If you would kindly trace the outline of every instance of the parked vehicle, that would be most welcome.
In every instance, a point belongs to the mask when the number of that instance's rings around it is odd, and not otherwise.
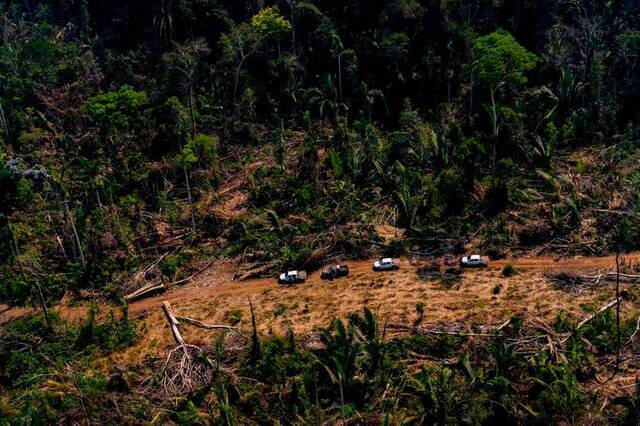
[[[399,270],[400,264],[399,259],[388,258],[383,258],[374,262],[373,271]]]
[[[278,278],[278,284],[293,284],[300,283],[305,281],[307,277],[306,271],[300,271],[295,270],[289,271],[281,274]]]
[[[325,279],[332,280],[341,277],[345,277],[349,275],[349,268],[347,264],[342,265],[336,264],[337,265],[332,265],[322,270],[321,275],[321,279]]]
[[[488,266],[488,260],[485,258],[477,254],[469,256],[465,256],[460,259],[460,267],[484,267]]]

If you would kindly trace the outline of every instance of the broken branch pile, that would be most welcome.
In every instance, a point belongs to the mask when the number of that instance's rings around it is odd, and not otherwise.
[[[618,275],[616,271],[595,274],[597,275],[582,275],[572,272],[562,271],[555,273],[545,273],[544,276],[552,282],[556,287],[574,292],[579,293],[588,288],[594,287],[606,281],[615,281]],[[640,281],[640,275],[621,273],[620,272],[619,277],[620,282],[628,282]]]
[[[545,273],[544,276],[552,282],[557,288],[577,293],[581,293],[584,289],[594,287],[600,283],[603,274],[601,274],[595,277],[587,277],[571,272],[562,271],[555,273]]]

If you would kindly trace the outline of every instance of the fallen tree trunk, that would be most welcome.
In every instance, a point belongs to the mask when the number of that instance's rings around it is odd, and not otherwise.
[[[603,306],[603,307],[596,312],[589,316],[584,319],[577,325],[576,330],[580,329],[580,328],[593,319],[598,315],[603,312],[619,304],[622,300],[622,298],[620,298],[612,301]]]
[[[169,323],[173,336],[175,342],[177,346],[184,346],[185,342],[182,337],[178,327],[179,323],[178,320],[172,310],[171,306],[168,301],[162,301],[162,308]]]
[[[212,260],[206,264],[193,274],[190,276],[186,278],[174,282],[170,285],[176,285],[181,284],[187,282],[191,280],[208,268],[214,261],[215,260]]]
[[[428,326],[423,326],[415,327],[404,324],[392,323],[388,323],[387,327],[391,329],[413,331],[419,334],[447,335],[467,337],[490,337],[494,338],[503,336],[502,334],[492,333],[480,333],[472,332],[461,330],[440,330],[432,328]]]
[[[130,294],[125,296],[126,300],[129,302],[145,297],[152,293],[157,292],[162,292],[166,290],[170,287],[176,285],[182,284],[191,280],[208,268],[214,261],[213,259],[189,277],[179,280],[169,284],[151,284],[143,287],[137,290]]]
[[[161,306],[170,327],[175,344],[174,348],[170,351],[161,370],[157,384],[152,384],[151,390],[156,398],[165,401],[174,400],[176,404],[187,394],[203,389],[211,385],[216,374],[220,372],[226,372],[233,371],[223,367],[216,361],[209,359],[204,351],[198,346],[186,344],[179,330],[180,320],[198,326],[209,329],[224,328],[241,334],[239,330],[229,326],[207,324],[200,321],[185,317],[177,317],[168,301],[163,301]]]
[[[254,277],[268,270],[273,268],[276,264],[276,262],[268,262],[251,269],[235,273],[233,279],[235,281],[241,281],[250,278]]]
[[[142,287],[130,294],[125,296],[125,299],[129,302],[139,299],[148,295],[152,293],[164,291],[167,289],[167,285],[163,283],[159,284],[153,284]]]
[[[623,291],[620,298],[615,299],[602,307],[597,311],[584,319],[578,323],[575,330],[562,339],[561,343],[563,344],[567,342],[575,333],[575,332],[581,328],[600,314],[605,311],[617,305],[622,302],[622,301],[625,296],[626,292]]]
[[[583,275],[580,276],[581,278],[593,280],[605,278],[603,279],[615,278],[619,275],[615,271],[610,271],[612,272],[601,273],[597,275],[593,276]],[[619,274],[621,279],[636,280],[640,280],[640,275],[621,273]]]

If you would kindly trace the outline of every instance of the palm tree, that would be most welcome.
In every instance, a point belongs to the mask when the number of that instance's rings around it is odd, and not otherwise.
[[[390,113],[386,103],[384,94],[381,90],[377,89],[370,89],[367,84],[363,81],[360,87],[364,102],[364,110],[367,115],[368,120],[371,121],[375,104],[378,99],[382,101],[384,106],[387,113]]]
[[[332,112],[334,123],[338,123],[339,121],[340,109],[346,109],[346,105],[340,102],[338,93],[332,78],[330,74],[325,74],[322,87],[314,87],[304,91],[304,96],[311,108],[317,108],[319,113],[320,119],[324,119],[327,112]]]
[[[342,415],[345,416],[345,409],[346,397],[352,394],[351,390],[354,384],[354,376],[357,370],[357,366],[356,362],[358,358],[362,353],[362,345],[355,331],[355,328],[351,322],[347,328],[341,319],[334,319],[330,327],[321,331],[320,335],[320,339],[326,348],[317,359],[327,373],[331,382],[338,387],[340,399]]]
[[[423,410],[422,424],[431,424],[446,425],[448,416],[448,408],[451,401],[454,384],[454,373],[449,368],[442,368],[434,378],[427,370],[423,370],[415,379],[411,379],[410,385],[418,397]]]

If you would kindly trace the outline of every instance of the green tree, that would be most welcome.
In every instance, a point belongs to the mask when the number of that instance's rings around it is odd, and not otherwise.
[[[127,132],[140,128],[144,122],[145,108],[148,103],[148,95],[143,91],[137,91],[128,85],[124,85],[116,91],[105,92],[89,99],[85,104],[84,108],[90,119],[99,126],[100,130],[109,138],[118,137],[123,132]]]
[[[196,40],[192,40],[184,44],[176,44],[173,51],[164,55],[163,59],[167,66],[176,70],[179,74],[179,81],[186,98],[190,113],[191,125],[191,137],[195,138],[197,130],[196,121],[196,109],[195,105],[194,92],[200,66],[204,57],[211,52],[205,40],[201,39]]]
[[[243,68],[250,57],[254,55],[258,48],[258,43],[259,39],[258,35],[250,25],[246,23],[242,23],[232,28],[229,32],[222,35],[219,43],[223,54],[222,63],[233,64],[234,69],[233,76],[233,87],[232,91],[233,99],[233,103],[238,109],[237,100],[238,88]]]
[[[475,78],[480,84],[488,88],[490,96],[490,105],[488,112],[491,120],[493,145],[492,169],[495,174],[496,145],[499,134],[500,111],[496,99],[499,90],[510,84],[517,85],[524,84],[527,80],[524,73],[534,68],[538,58],[520,45],[510,33],[500,29],[490,34],[479,37],[473,42],[473,53],[474,59],[472,67]]]
[[[204,135],[200,134],[192,139],[182,148],[175,161],[177,166],[183,169],[190,208],[191,225],[194,231],[196,230],[195,215],[192,192],[190,181],[190,171],[196,166],[211,168],[216,172],[218,161],[218,138],[214,136]]]
[[[280,41],[281,40],[292,31],[292,27],[291,22],[284,18],[280,13],[277,7],[269,7],[263,9],[257,14],[252,17],[251,22],[251,27],[267,45],[271,42],[276,42],[278,47],[278,55],[281,56]]]

